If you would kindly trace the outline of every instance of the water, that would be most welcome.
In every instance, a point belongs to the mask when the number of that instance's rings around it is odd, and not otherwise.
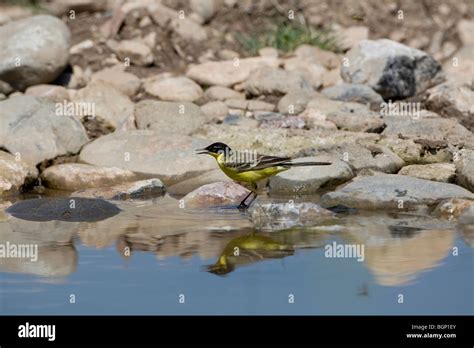
[[[246,215],[232,208],[219,207],[206,209],[179,208],[179,200],[167,197],[151,201],[120,202],[121,214],[99,222],[25,221],[8,216],[3,210],[8,204],[0,205],[0,243],[39,244],[38,261],[0,258],[0,314],[306,314],[327,315],[350,314],[473,314],[473,257],[472,232],[459,229],[454,221],[442,220],[423,214],[392,212],[364,213],[341,215],[330,222],[309,227],[256,232]],[[333,243],[364,246],[363,261],[356,258],[329,258],[325,248]]]

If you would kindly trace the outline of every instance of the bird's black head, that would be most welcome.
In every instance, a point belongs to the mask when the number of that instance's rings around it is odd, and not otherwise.
[[[196,150],[197,152],[198,150],[198,154],[208,154],[213,156],[217,156],[221,154],[222,153],[230,153],[231,151],[230,147],[225,144],[220,142],[217,142],[210,145],[205,148]]]

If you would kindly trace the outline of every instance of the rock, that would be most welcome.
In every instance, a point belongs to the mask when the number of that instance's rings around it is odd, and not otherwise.
[[[379,106],[383,101],[382,97],[371,88],[365,85],[359,84],[351,84],[343,83],[335,86],[323,89],[321,93],[328,98],[341,101],[375,105]]]
[[[329,69],[333,69],[339,66],[341,61],[341,57],[331,51],[323,50],[318,47],[304,44],[300,46],[295,50],[294,54],[299,58],[304,60],[308,60],[319,63]]]
[[[171,21],[170,26],[174,31],[184,39],[190,41],[201,42],[207,40],[208,36],[206,30],[198,23],[188,18],[184,18]]]
[[[230,60],[241,57],[239,56],[241,55],[237,52],[233,50],[227,49],[222,49],[217,52],[217,55],[220,60]]]
[[[61,86],[54,85],[40,84],[42,85],[37,85],[29,87],[25,90],[25,95],[30,95],[32,96],[44,98],[52,102],[57,103],[69,102],[69,95],[67,89]]]
[[[94,41],[88,39],[74,45],[70,47],[69,52],[70,55],[81,54],[85,51],[94,47]]]
[[[450,218],[454,217],[457,218],[462,215],[465,211],[471,207],[474,207],[474,200],[459,199],[455,198],[456,199],[450,199],[440,202],[433,212],[436,216],[440,216],[446,218]]]
[[[302,117],[292,115],[288,116],[283,115],[278,113],[269,112],[256,112],[255,118],[260,121],[259,126],[261,128],[279,128],[298,129],[302,129],[306,127],[306,120]]]
[[[229,99],[225,101],[225,104],[230,108],[245,110],[252,111],[273,111],[276,107],[272,104],[258,100],[251,100],[233,99]]]
[[[119,168],[109,167],[101,167],[78,163],[67,163],[52,166],[47,168],[41,175],[42,182],[47,187],[54,189],[73,191],[82,189],[116,185],[117,184],[138,179],[137,177],[132,171]]]
[[[221,6],[221,2],[218,0],[194,0],[190,2],[190,6],[192,11],[198,14],[203,18],[205,22],[209,21],[215,14],[219,9]]]
[[[16,89],[21,90],[33,85],[49,83],[60,75],[67,63],[70,40],[70,32],[65,23],[55,17],[47,15],[40,15],[9,22],[0,27],[0,79],[8,83]]]
[[[319,110],[308,107],[298,116],[303,118],[310,129],[328,130],[337,131],[338,129],[334,123],[327,120],[327,115],[319,111]]]
[[[183,135],[160,133],[149,130],[135,130],[137,131],[116,132],[103,136],[84,146],[79,157],[79,161],[93,165],[102,166],[117,167],[130,170],[134,172],[160,179],[168,186],[198,175],[215,168],[216,164],[214,159],[208,156],[196,155],[195,150],[210,145],[210,141],[190,137]]]
[[[16,218],[29,221],[50,221],[52,220],[74,222],[84,222],[101,221],[118,214],[120,210],[117,206],[101,199],[95,199],[75,197],[67,198],[43,198],[31,199],[20,201],[10,207],[5,211]]]
[[[457,30],[460,38],[463,45],[473,45],[474,43],[474,39],[473,35],[474,31],[474,20],[468,20],[462,19],[464,20],[460,20],[457,24]]]
[[[119,64],[118,65],[108,68],[102,70],[95,73],[91,76],[91,80],[94,81],[98,80],[103,81],[111,85],[122,93],[129,97],[133,97],[138,91],[140,87],[141,83],[139,78],[135,75],[131,73],[125,72],[123,65]]]
[[[129,58],[129,63],[140,66],[147,66],[152,64],[154,60],[153,54],[149,46],[145,43],[138,40],[121,40],[116,46],[114,50],[118,57],[123,61]]]
[[[377,132],[384,128],[384,122],[377,113],[370,110],[365,106],[358,103],[338,101],[329,99],[322,97],[315,97],[308,103],[307,107],[320,115],[323,115],[325,120],[327,120],[335,124],[339,129],[357,132]]]
[[[330,158],[342,160],[348,163],[355,172],[370,169],[386,173],[396,173],[405,165],[404,161],[389,149],[384,146],[375,144],[360,142],[355,142],[352,144],[341,144],[329,149],[322,149],[317,151],[317,154],[329,156]]]
[[[207,122],[207,118],[197,105],[187,102],[180,103],[176,102],[166,102],[151,100],[143,100],[135,105],[135,117],[138,129],[150,129],[159,131],[165,134],[190,134]]]
[[[19,5],[9,5],[2,3],[1,7],[0,20],[0,25],[3,25],[8,22],[12,20],[15,20],[31,16],[33,12],[33,9],[25,6]]]
[[[284,69],[288,71],[298,75],[303,76],[309,81],[312,87],[316,89],[320,87],[323,82],[324,75],[327,73],[327,70],[314,56],[301,58],[302,57],[293,57],[289,58],[284,61]]]
[[[330,206],[340,204],[362,209],[401,209],[399,205],[403,204],[403,209],[415,207],[417,205],[433,205],[438,203],[443,200],[451,198],[464,198],[473,199],[474,195],[468,191],[456,185],[425,180],[402,175],[382,174],[380,175],[361,177],[357,178],[337,191],[325,194],[322,198],[324,204]]]
[[[340,41],[340,48],[345,51],[353,47],[361,41],[363,40],[367,40],[369,35],[369,28],[365,26],[351,26],[340,31],[337,35],[341,38]]]
[[[260,49],[259,48],[258,54],[259,52],[259,56],[264,57],[274,58],[278,58],[278,51],[276,48],[272,47],[265,47]]]
[[[279,95],[286,94],[293,91],[303,90],[312,91],[311,85],[301,74],[293,73],[284,70],[268,67],[261,67],[252,72],[252,73],[245,83],[245,88],[248,93],[255,96],[264,95]]]
[[[202,186],[213,183],[220,182],[232,182],[232,180],[227,176],[219,169],[215,169],[195,177],[185,180],[174,185],[168,188],[168,192],[173,195],[178,195],[183,196],[197,189]]]
[[[244,58],[237,61],[232,60],[216,62],[207,62],[192,66],[187,71],[186,75],[190,78],[202,85],[218,85],[227,87],[244,81],[249,78],[251,71],[261,66],[278,67],[278,59],[263,57],[256,57],[252,58]]]
[[[204,185],[186,195],[183,199],[185,206],[197,207],[218,205],[235,204],[239,204],[247,195],[250,191],[237,183],[225,181],[227,182],[217,182]]]
[[[341,77],[340,68],[341,67],[338,67],[327,72],[323,75],[322,86],[324,88],[325,88],[337,85],[343,83],[343,81]]]
[[[474,43],[463,47],[454,54],[452,59],[446,61],[443,68],[446,73],[448,80],[464,80],[470,76],[474,76]]]
[[[297,115],[304,111],[309,101],[315,94],[305,90],[296,90],[287,94],[281,98],[278,104],[278,111],[283,114],[292,114]]]
[[[427,91],[426,107],[430,110],[435,112],[445,117],[457,119],[462,125],[471,131],[474,131],[474,84],[470,81],[458,81],[454,82],[450,81],[437,86]]]
[[[462,225],[471,225],[471,229],[473,224],[474,226],[474,209],[472,206],[470,207],[464,211],[459,220],[459,223]],[[471,243],[471,247],[473,245],[472,241]]]
[[[435,164],[419,165],[411,165],[403,167],[398,173],[400,175],[405,175],[422,179],[441,182],[453,182],[455,177],[455,165],[450,163],[433,163]]]
[[[286,229],[299,226],[311,226],[318,225],[325,221],[332,220],[334,215],[331,211],[327,210],[316,204],[307,202],[301,203],[263,203],[255,202],[249,209],[249,215],[256,229],[265,230]]]
[[[16,160],[15,156],[3,151],[0,151],[0,197],[3,195],[17,194],[24,184],[27,184],[35,179],[39,175],[35,166]]]
[[[109,187],[91,188],[73,192],[71,196],[77,197],[94,198],[98,198],[110,200],[142,199],[157,197],[162,196],[165,192],[165,188],[163,184],[160,180],[155,178],[156,179],[150,179],[137,181],[116,185]]]
[[[347,82],[357,84],[366,84],[377,92],[385,99],[402,99],[412,96],[421,92],[440,81],[441,66],[429,55],[424,52],[387,39],[381,39],[379,40],[365,40],[361,41],[347,53],[349,64],[341,66],[341,72],[343,79]]]
[[[413,142],[413,139],[402,139],[398,137],[394,136],[385,136],[377,143],[387,147],[403,160],[406,164],[427,163],[434,163],[428,159],[433,158],[429,151],[425,152],[423,151],[423,147],[421,144]],[[439,162],[438,160],[433,162]]]
[[[339,160],[335,160],[328,157],[306,157],[294,160],[294,162],[312,162],[316,161],[323,162],[332,162],[332,165],[324,166],[293,167],[289,170],[281,173],[276,176],[270,178],[269,182],[269,186],[272,193],[274,192],[286,194],[309,194],[316,193],[319,188],[324,187],[329,187],[337,185],[352,179],[354,175],[350,167],[346,162]]]
[[[13,87],[9,84],[5,82],[0,80],[0,93],[5,94],[3,95],[8,95],[15,91],[14,90]]]
[[[474,151],[465,149],[460,151],[455,157],[454,161],[456,168],[456,172],[457,176],[456,179],[456,183],[468,189],[474,193]]]
[[[218,86],[213,86],[209,88],[204,92],[204,96],[210,101],[224,101],[228,99],[245,99],[245,95],[226,87]]]
[[[13,154],[18,153],[23,161],[35,165],[47,159],[52,159],[58,156],[77,153],[88,140],[86,132],[80,121],[76,117],[57,113],[57,109],[53,103],[30,96],[20,96],[0,102],[0,147],[4,148]]]
[[[418,117],[400,116],[384,116],[383,119],[387,126],[382,133],[384,135],[398,136],[400,134],[405,138],[409,138],[434,142],[456,144],[473,143],[473,136],[471,132],[454,120],[442,118],[436,114],[422,110]]]
[[[178,76],[176,77],[168,77],[162,78],[160,77],[156,79],[152,78],[144,83],[144,88],[147,93],[166,101],[182,101],[193,102],[200,98],[203,94],[201,87],[192,80],[184,76]]]
[[[220,101],[214,101],[212,102],[206,103],[205,105],[201,106],[201,109],[204,114],[209,118],[214,119],[222,119],[229,114],[229,110],[227,106],[224,102]]]
[[[120,130],[135,129],[134,118],[134,104],[127,96],[116,89],[110,84],[106,82],[97,80],[91,82],[84,88],[79,90],[71,100],[77,104],[80,103],[84,103],[95,106],[95,114],[94,116],[106,121],[116,129]]]

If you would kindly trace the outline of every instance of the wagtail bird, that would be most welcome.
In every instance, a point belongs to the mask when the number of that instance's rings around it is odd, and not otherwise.
[[[251,151],[233,151],[230,147],[221,142],[217,142],[210,145],[205,148],[196,150],[198,154],[208,154],[215,158],[220,169],[229,177],[235,181],[240,182],[249,183],[252,188],[250,192],[239,205],[240,210],[247,208],[256,197],[257,182],[272,176],[296,166],[309,166],[332,165],[328,162],[292,162],[292,158],[288,157],[282,157],[262,155],[256,154]],[[247,204],[244,203],[252,193],[254,195],[253,199]]]

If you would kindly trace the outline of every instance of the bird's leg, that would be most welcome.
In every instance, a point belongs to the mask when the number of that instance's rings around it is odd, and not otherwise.
[[[256,198],[257,196],[256,192],[257,186],[258,185],[254,184],[253,183],[252,188],[247,196],[243,199],[241,203],[239,204],[238,209],[242,211],[247,209],[250,205]],[[247,204],[245,204],[245,202],[252,194],[255,195],[251,198],[253,199]]]

